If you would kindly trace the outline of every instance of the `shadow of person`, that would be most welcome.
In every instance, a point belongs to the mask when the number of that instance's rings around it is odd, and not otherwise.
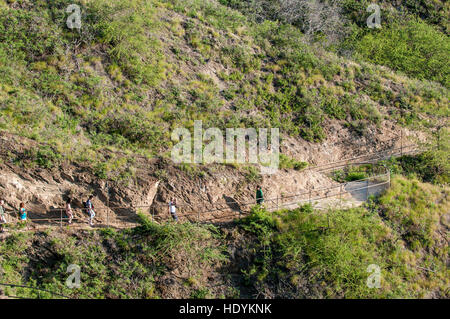
[[[225,195],[223,195],[223,197],[225,200],[228,207],[232,210],[237,212],[241,211],[241,207],[238,202],[234,199]]]

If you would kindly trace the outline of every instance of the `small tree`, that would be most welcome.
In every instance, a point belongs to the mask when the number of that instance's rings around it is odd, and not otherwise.
[[[314,40],[321,35],[325,37],[326,44],[334,44],[340,41],[346,34],[346,20],[342,13],[341,0],[331,0],[327,1],[321,0],[280,0],[280,11],[279,16],[286,22],[298,25],[310,40]]]

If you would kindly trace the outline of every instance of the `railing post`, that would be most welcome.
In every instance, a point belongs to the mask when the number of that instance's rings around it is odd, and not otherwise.
[[[62,214],[63,210],[61,208],[60,213],[60,227],[62,228],[63,227],[62,222],[62,217],[63,219]]]
[[[311,201],[312,195],[312,191],[310,188],[309,193],[309,204],[312,204],[312,199]]]
[[[342,185],[343,187],[342,183],[339,188],[339,195],[340,205],[342,209]]]
[[[366,201],[368,200],[369,192],[370,178],[367,179],[366,190]]]
[[[154,221],[154,207],[152,206],[150,210],[152,224]]]
[[[107,200],[106,209],[107,218],[106,225],[107,223],[107,228],[109,228],[109,198],[110,196],[109,191],[109,187],[108,182],[105,183]]]
[[[437,149],[439,152],[440,148],[440,135],[441,127],[438,127],[437,130]]]
[[[389,189],[391,186],[391,173],[389,168],[388,170],[388,175]]]
[[[403,128],[401,128],[401,156],[403,156]]]

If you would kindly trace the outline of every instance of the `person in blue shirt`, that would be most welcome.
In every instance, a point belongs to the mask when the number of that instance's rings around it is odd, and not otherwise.
[[[25,208],[24,203],[20,203],[19,213],[19,217],[21,221],[26,221],[27,219],[27,212]]]
[[[85,204],[86,208],[87,211],[89,215],[89,219],[88,219],[90,226],[93,226],[93,221],[95,217],[94,205],[92,203],[93,195],[90,195],[88,200],[87,200]]]
[[[0,200],[0,233],[4,232],[4,229],[3,224],[5,224],[7,223],[5,210],[4,209],[4,200]]]

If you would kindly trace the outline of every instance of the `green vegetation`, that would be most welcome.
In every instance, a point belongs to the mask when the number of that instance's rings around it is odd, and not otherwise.
[[[3,282],[33,286],[76,298],[221,298],[250,297],[255,295],[288,298],[414,298],[435,297],[448,298],[449,270],[446,265],[448,246],[445,227],[449,226],[444,216],[449,209],[449,187],[437,186],[396,175],[392,180],[392,187],[384,194],[361,208],[323,212],[315,211],[308,205],[290,211],[286,210],[270,213],[259,206],[254,207],[251,214],[231,227],[224,228],[186,223],[157,225],[141,214],[141,225],[133,229],[67,232],[63,230],[50,230],[43,232],[14,233],[3,240],[0,246],[0,267]],[[81,265],[81,288],[69,289],[65,283],[69,275],[66,271],[70,264]],[[372,264],[379,266],[381,271],[380,289],[367,287],[369,273],[367,269]],[[24,288],[4,288],[5,293],[34,298],[39,296],[36,291]],[[48,293],[40,292],[41,299],[53,297]],[[231,276],[240,280],[230,280]]]
[[[422,181],[440,184],[448,184],[450,181],[449,167],[448,160],[440,161],[436,159],[432,151],[424,153],[417,156],[405,156],[388,161],[387,164],[392,173],[408,175],[412,177],[417,177]]]
[[[402,22],[398,22],[376,33],[371,33],[364,35],[360,41],[356,44],[356,49],[363,58],[373,63],[388,66],[393,69],[402,71],[411,76],[421,79],[427,79],[439,82],[448,88],[450,87],[450,68],[447,62],[450,51],[450,41],[448,36],[435,30],[434,28],[421,21],[411,20],[406,23]]]
[[[365,164],[367,165],[353,166],[349,166],[344,169],[339,170],[332,172],[332,177],[335,181],[340,182],[348,182],[360,180],[365,179],[374,174],[374,169],[373,165],[369,164]]]
[[[72,235],[54,231],[33,234],[29,233],[18,233],[7,238],[0,247],[0,268],[2,272],[2,281],[19,284],[26,281],[27,285],[53,291],[74,298],[159,298],[163,295],[174,298],[184,296],[197,289],[203,298],[204,289],[203,285],[207,284],[207,272],[220,266],[225,259],[224,248],[219,241],[218,230],[212,226],[197,226],[189,223],[177,225],[171,224],[160,226],[151,223],[145,216],[141,216],[141,226],[134,229],[119,231],[108,229],[92,232],[84,232]],[[66,271],[69,264],[78,264],[81,268],[81,277],[82,289],[69,289],[65,283],[69,275]],[[39,296],[37,291],[25,288],[21,289],[7,288],[6,292],[21,296],[35,298]],[[160,278],[169,275],[170,279],[173,270],[179,277],[176,287],[167,284]],[[53,298],[49,293],[41,292],[40,298]],[[25,269],[30,272],[26,280],[22,275]],[[48,255],[49,250],[52,254]]]
[[[240,224],[243,229],[257,237],[245,247],[249,252],[253,252],[253,262],[243,272],[245,277],[258,291],[291,298],[320,297],[337,298],[422,298],[430,295],[430,288],[435,296],[448,297],[449,270],[446,265],[448,253],[448,243],[443,232],[442,218],[449,209],[447,197],[449,189],[423,184],[416,180],[409,180],[402,177],[396,177],[390,190],[366,208],[333,211],[321,213],[315,211],[308,205],[292,211],[284,211],[269,213],[259,208],[255,208],[250,216],[243,220]],[[366,269],[373,263],[381,268],[381,286],[378,290],[370,288],[366,285],[369,274]],[[284,283],[281,290],[278,283]]]
[[[397,298],[438,297],[449,298],[447,219],[450,172],[448,129],[444,129],[449,117],[449,1],[430,1],[382,1],[382,29],[366,28],[368,0],[336,0],[339,27],[310,32],[304,15],[291,19],[282,14],[282,1],[188,0],[82,0],[82,30],[68,30],[66,8],[72,0],[0,0],[0,132],[29,139],[0,159],[26,169],[37,167],[52,171],[64,163],[85,163],[97,178],[125,182],[136,177],[138,157],[166,159],[173,144],[170,137],[173,128],[182,127],[192,130],[197,119],[203,121],[203,127],[280,128],[282,135],[313,142],[326,140],[329,126],[348,128],[351,135],[369,139],[376,128],[397,124],[429,133],[444,123],[444,128],[430,149],[417,156],[407,156],[383,162],[394,175],[391,189],[362,208],[320,212],[307,205],[291,211],[268,212],[257,206],[248,217],[228,227],[188,224],[154,224],[141,214],[141,226],[125,230],[27,232],[23,223],[8,229],[12,234],[1,241],[0,266],[2,281],[47,289],[76,298],[228,298],[261,296],[287,298]],[[370,164],[335,172],[334,179],[340,182],[357,180],[372,175]],[[65,284],[69,264],[82,265],[82,289],[69,289]],[[204,178],[209,171],[202,165],[182,164],[175,167],[191,178]],[[256,166],[230,165],[241,171],[247,183],[261,183],[262,177]],[[368,265],[379,265],[382,277],[380,289],[367,287]],[[282,169],[303,170],[308,164],[282,154],[279,161]],[[48,298],[52,295],[22,288],[4,288],[9,295]],[[152,175],[166,182],[171,174],[163,162]]]
[[[290,169],[299,170],[299,171],[307,167],[308,165],[308,163],[306,162],[298,161],[294,159],[290,158],[283,154],[280,154],[280,165],[279,163],[280,169]]]
[[[439,229],[445,227],[446,223],[442,219],[449,210],[449,202],[445,199],[448,194],[448,188],[444,188],[421,183],[418,180],[399,177],[394,179],[391,187],[383,196],[378,199],[379,209],[388,222],[395,225],[410,248],[415,251],[420,252],[431,251],[430,255],[422,256],[430,259],[426,262],[431,266],[433,263],[433,257],[445,258],[448,252],[445,247],[445,244],[439,238]]]
[[[450,182],[450,163],[449,159],[450,153],[450,137],[448,129],[443,129],[439,134],[439,139],[436,139],[434,143],[430,149],[416,156],[405,156],[391,159],[382,163],[388,167],[393,174],[400,174],[414,178],[414,177],[418,178],[423,182],[448,185]]]
[[[248,183],[253,183],[260,182],[262,179],[260,172],[257,167],[253,166],[246,166],[244,169],[245,178]]]
[[[401,71],[413,77],[437,81],[449,89],[450,81],[450,70],[446,58],[450,51],[450,41],[448,36],[450,8],[449,4],[444,1],[433,1],[425,0],[415,1],[405,0],[395,4],[390,1],[377,2],[381,7],[381,20],[382,28],[378,30],[372,30],[366,27],[366,19],[371,13],[366,12],[366,8],[373,1],[365,0],[361,1],[351,0],[342,0],[344,14],[349,20],[350,28],[349,35],[343,43],[343,48],[347,50],[354,50],[361,59],[377,64],[385,65],[395,70]]]
[[[449,28],[450,6],[447,1],[413,0],[406,0],[395,3],[391,1],[376,1],[381,8],[381,30],[367,28],[367,18],[374,12],[367,12],[368,5],[375,3],[370,0],[311,0],[296,0],[287,2],[283,0],[245,0],[241,1],[229,0],[219,0],[224,4],[241,11],[252,19],[257,21],[264,19],[289,23],[310,34],[313,42],[332,43],[327,48],[347,55],[352,52],[356,58],[377,64],[384,65],[413,77],[437,81],[449,89],[450,81],[450,68],[447,62],[450,51]],[[319,18],[318,12],[323,13]]]
[[[195,120],[202,120],[204,127],[279,127],[282,134],[317,142],[326,138],[324,124],[334,119],[361,135],[368,134],[368,128],[378,125],[387,118],[405,125],[429,125],[419,115],[448,116],[448,66],[444,65],[448,47],[448,38],[420,20],[408,19],[401,28],[387,27],[379,31],[373,30],[359,31],[354,42],[362,59],[387,65],[420,79],[440,81],[444,86],[435,83],[410,79],[362,61],[355,63],[307,43],[299,25],[268,19],[255,22],[252,16],[241,13],[216,2],[199,0],[125,0],[117,1],[95,0],[82,2],[82,27],[80,31],[67,29],[65,9],[72,2],[68,0],[46,1],[8,1],[0,0],[0,130],[24,136],[46,144],[50,148],[39,156],[38,165],[48,168],[56,166],[64,160],[87,163],[98,177],[124,179],[133,178],[133,159],[136,154],[152,157],[168,153],[172,145],[170,138],[171,129],[177,127],[192,129]],[[347,1],[348,18],[363,8],[354,1]],[[291,162],[284,157],[283,164],[287,168],[301,169],[304,164]],[[119,161],[108,154],[120,150],[127,160]],[[414,46],[400,40],[414,35]],[[442,23],[442,18],[429,18],[436,24]],[[383,47],[382,52],[375,49],[379,45]]]

